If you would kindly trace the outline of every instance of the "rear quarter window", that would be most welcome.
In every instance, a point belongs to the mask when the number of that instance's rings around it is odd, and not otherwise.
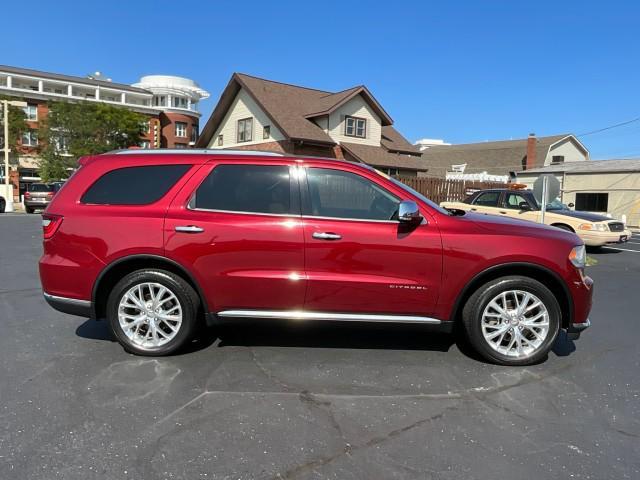
[[[163,197],[176,182],[190,169],[192,165],[152,165],[148,166],[126,167],[107,172],[94,183],[81,197],[81,203],[88,204],[119,205],[143,205],[153,203]]]

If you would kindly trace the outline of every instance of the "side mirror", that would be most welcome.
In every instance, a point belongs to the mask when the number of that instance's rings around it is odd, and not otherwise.
[[[422,220],[422,216],[420,214],[418,206],[414,201],[405,200],[405,201],[400,202],[399,207],[398,214],[398,218],[401,223],[417,224]]]
[[[569,208],[573,208],[575,206],[574,203],[570,203],[567,205]]]
[[[526,202],[520,202],[519,205],[519,209],[523,211],[529,211],[531,210],[531,206]]]

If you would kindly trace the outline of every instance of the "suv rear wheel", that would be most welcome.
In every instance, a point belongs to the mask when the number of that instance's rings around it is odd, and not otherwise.
[[[487,360],[502,365],[530,365],[544,359],[553,345],[559,332],[561,315],[559,304],[552,292],[541,283],[531,278],[519,276],[509,276],[496,279],[480,287],[468,300],[462,312],[462,317],[467,337],[475,350]]]
[[[182,278],[170,272],[149,269],[136,271],[129,274],[116,284],[108,298],[107,307],[107,316],[112,332],[125,349],[132,353],[149,356],[158,356],[171,354],[183,346],[191,339],[195,328],[199,299],[192,287]]]

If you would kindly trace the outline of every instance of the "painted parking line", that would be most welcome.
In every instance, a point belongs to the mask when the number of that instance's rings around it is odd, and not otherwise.
[[[640,250],[627,249],[623,248],[615,247],[610,247],[604,246],[600,248],[602,248],[614,250],[624,251],[638,253],[640,254]]]

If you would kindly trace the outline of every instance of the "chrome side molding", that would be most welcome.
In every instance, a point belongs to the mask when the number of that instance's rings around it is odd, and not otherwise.
[[[294,311],[246,310],[225,310],[217,313],[218,317],[231,318],[281,319],[286,320],[313,320],[336,321],[371,322],[408,323],[435,324],[442,324],[441,320],[423,316],[399,315],[361,314],[340,313],[326,312],[311,312],[298,310]]]

